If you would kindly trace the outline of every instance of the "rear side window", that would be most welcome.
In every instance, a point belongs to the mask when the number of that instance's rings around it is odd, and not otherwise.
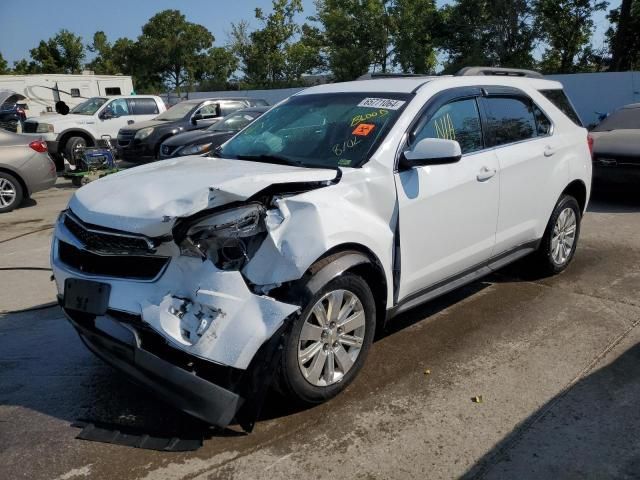
[[[128,99],[129,106],[133,115],[151,115],[159,113],[157,104],[155,100],[150,98],[137,98],[135,99]]]
[[[449,103],[440,108],[422,128],[414,135],[413,144],[425,138],[435,138],[452,140],[456,140],[460,145],[463,154],[481,150],[483,146],[482,132],[478,108],[475,98],[460,100]]]
[[[497,146],[529,139],[537,136],[537,126],[531,102],[521,98],[511,97],[489,97],[483,99],[487,108],[489,137],[492,145]]]
[[[220,104],[221,113],[222,117],[234,112],[247,107],[247,104],[243,102],[224,102]]]
[[[541,95],[542,94],[577,125],[582,127],[583,125],[577,113],[574,109],[565,93],[562,89],[550,89],[548,90],[540,90]]]
[[[632,108],[623,108],[614,112],[599,123],[592,131],[606,131],[622,129],[640,129],[640,107],[636,107]]]

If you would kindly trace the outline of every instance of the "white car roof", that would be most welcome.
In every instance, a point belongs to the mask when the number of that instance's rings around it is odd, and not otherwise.
[[[410,93],[415,92],[427,84],[443,83],[442,88],[459,86],[490,85],[509,86],[516,87],[526,85],[537,90],[550,89],[562,89],[562,84],[556,81],[537,78],[481,75],[483,76],[431,76],[409,77],[388,77],[320,85],[308,88],[298,93],[300,95],[326,93],[361,92],[379,92]]]

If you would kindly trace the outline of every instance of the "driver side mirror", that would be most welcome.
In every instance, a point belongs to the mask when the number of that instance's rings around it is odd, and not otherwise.
[[[191,123],[194,125],[197,125],[197,121],[203,119],[203,115],[201,113],[197,113],[193,115],[191,119]]]
[[[462,155],[460,146],[458,142],[454,140],[431,138],[424,138],[416,143],[413,147],[403,152],[400,161],[400,166],[406,168],[411,168],[419,166],[433,165],[454,163],[460,160]]]
[[[105,120],[109,119],[114,118],[114,116],[112,112],[108,109],[104,109],[100,114],[100,119]]]

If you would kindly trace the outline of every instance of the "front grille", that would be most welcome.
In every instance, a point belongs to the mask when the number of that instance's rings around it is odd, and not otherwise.
[[[169,257],[153,256],[117,255],[102,255],[79,249],[74,246],[62,241],[58,241],[58,254],[61,261],[65,264],[74,269],[90,275],[94,275],[114,277],[120,277],[141,280],[151,280],[158,276],[169,260]]]
[[[118,142],[118,146],[128,146],[134,138],[136,132],[134,131],[120,131],[117,138]]]
[[[70,216],[70,213],[65,213],[64,224],[68,230],[90,250],[103,253],[120,254],[153,253],[147,240],[143,238],[124,234],[118,234],[100,231],[90,228],[80,220]]]
[[[35,133],[37,132],[38,122],[32,121],[27,121],[29,122],[24,122],[23,127],[23,133]]]

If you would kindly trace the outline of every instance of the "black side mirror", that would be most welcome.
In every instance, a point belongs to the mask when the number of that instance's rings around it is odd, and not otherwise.
[[[204,119],[203,118],[202,114],[198,113],[197,113],[193,115],[191,119],[191,123],[194,125],[197,125],[197,121],[200,120]]]
[[[109,110],[105,110],[100,113],[100,118],[103,120],[114,118],[114,117],[113,113]]]

